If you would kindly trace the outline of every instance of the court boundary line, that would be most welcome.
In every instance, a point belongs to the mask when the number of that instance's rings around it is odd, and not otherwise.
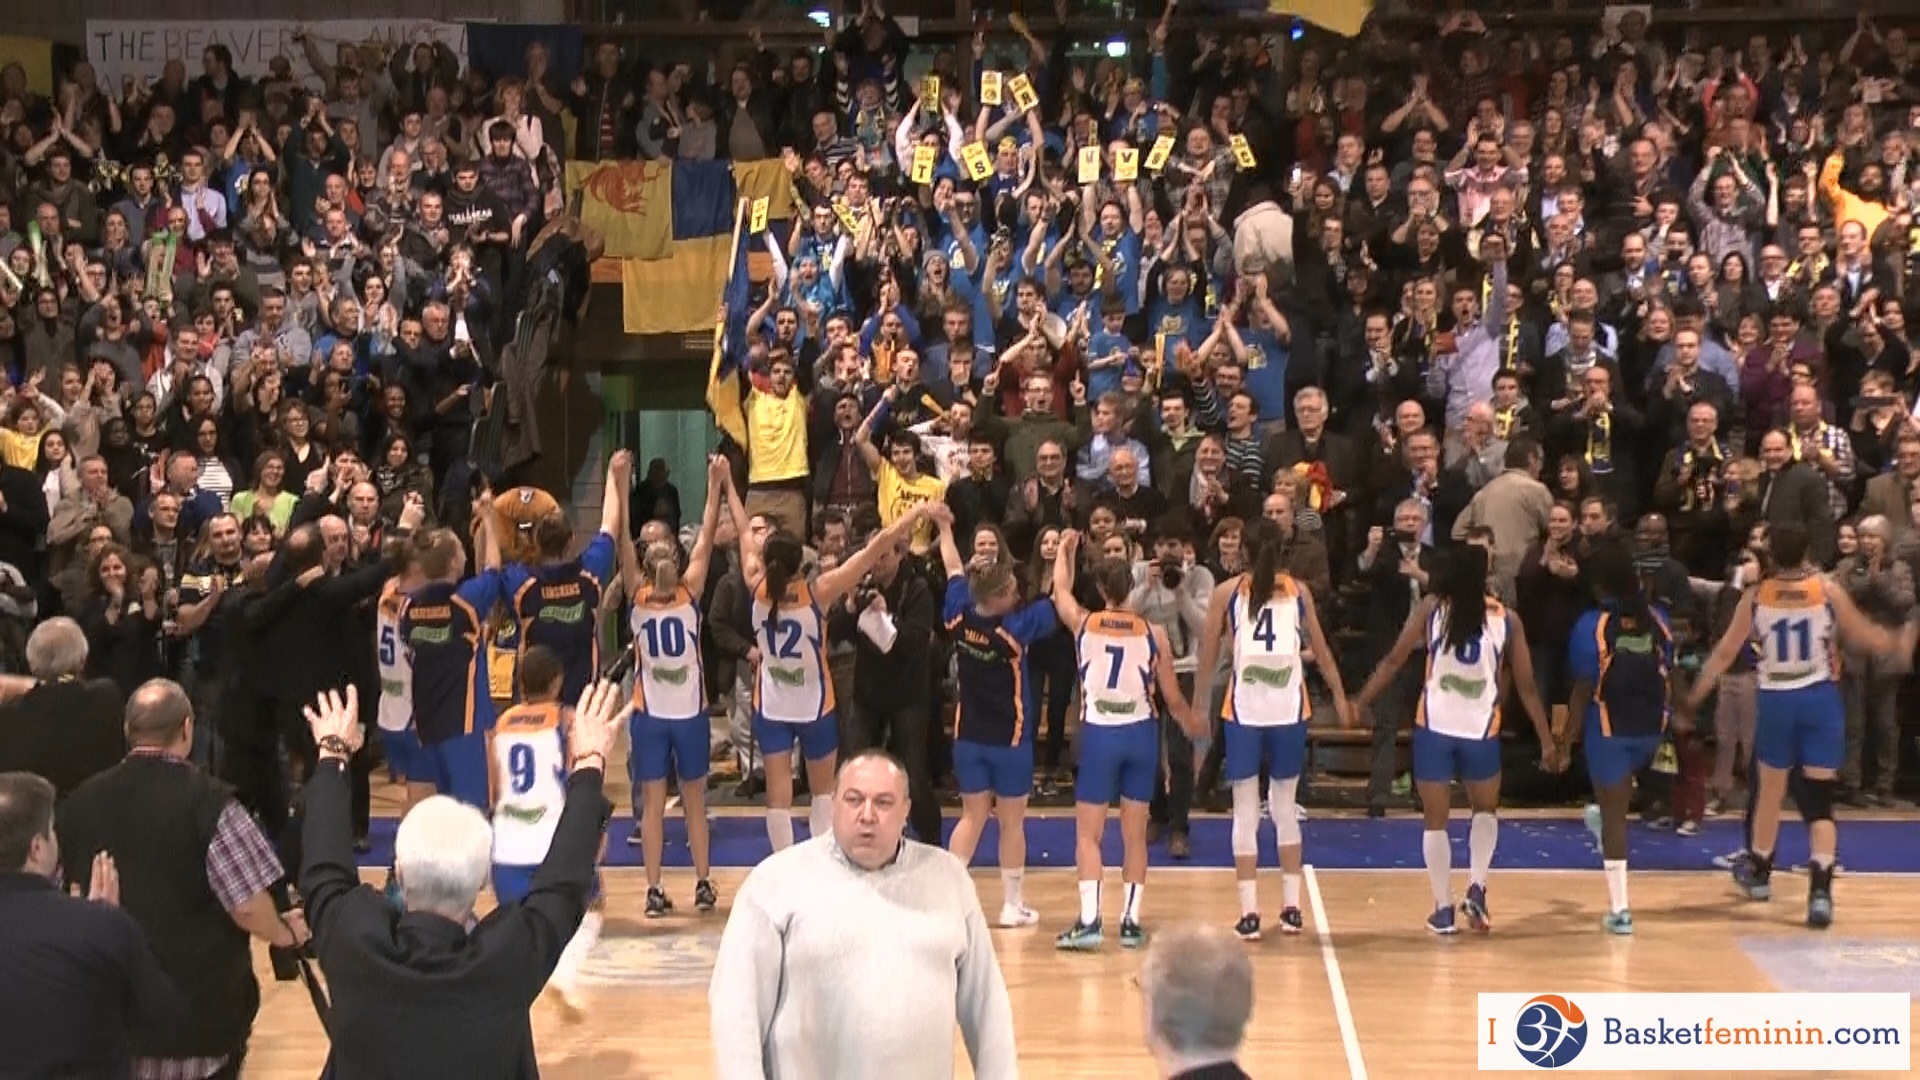
[[[1353,1014],[1338,960],[1314,865],[1305,864],[1303,872],[1309,898],[1314,909],[1316,931],[1351,1080],[1369,1080]]]
[[[1425,873],[1420,866],[1404,867],[1328,867],[1328,873],[1339,874]],[[1150,874],[1232,872],[1233,866],[1190,865],[1150,866]],[[1600,868],[1501,868],[1495,870],[1504,874],[1600,874]],[[1847,870],[1836,879],[1911,878],[1920,877],[1920,871],[1857,871]],[[1727,875],[1723,869],[1709,867],[1700,869],[1633,869],[1633,875]],[[639,872],[645,869],[640,863],[601,863],[597,869],[602,873]],[[1078,872],[1072,864],[1043,865],[1027,864],[1024,873]],[[715,864],[714,870],[752,871],[753,866]],[[968,865],[968,871],[995,872],[998,867],[982,863]],[[692,870],[690,866],[667,865],[662,868],[668,872]],[[360,869],[384,869],[384,865],[360,864]],[[1798,876],[1793,871],[1776,870],[1790,877]],[[1277,869],[1263,864],[1258,869],[1265,871]]]

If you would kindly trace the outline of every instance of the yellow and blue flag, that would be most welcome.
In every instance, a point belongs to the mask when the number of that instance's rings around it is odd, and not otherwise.
[[[747,321],[751,309],[750,280],[746,247],[749,237],[743,223],[748,204],[745,199],[737,201],[733,222],[732,257],[722,298],[722,313],[715,331],[706,400],[718,427],[743,448],[747,445],[747,427],[742,402],[745,385],[748,348]]]

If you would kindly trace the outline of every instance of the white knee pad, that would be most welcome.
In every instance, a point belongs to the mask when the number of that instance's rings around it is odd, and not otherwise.
[[[1278,847],[1295,846],[1302,844],[1302,834],[1296,809],[1296,790],[1298,782],[1297,778],[1269,781],[1269,810],[1276,826],[1277,843]]]
[[[1258,778],[1248,778],[1231,783],[1232,813],[1231,846],[1234,857],[1255,857],[1259,851],[1257,838],[1259,809]]]

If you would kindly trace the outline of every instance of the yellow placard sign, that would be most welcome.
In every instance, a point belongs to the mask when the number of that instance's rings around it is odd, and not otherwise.
[[[940,76],[936,73],[930,73],[923,78],[921,89],[921,100],[924,108],[937,111],[940,107],[941,87]]]
[[[1100,148],[1096,146],[1086,146],[1079,149],[1077,160],[1078,164],[1077,168],[1078,184],[1085,185],[1096,183],[1100,177],[1101,165]]]
[[[1235,133],[1230,137],[1230,147],[1238,167],[1244,170],[1251,170],[1255,168],[1257,163],[1247,139],[1243,134]]]
[[[993,106],[1001,106],[1003,99],[1003,74],[998,71],[989,70],[981,72],[980,99],[982,104]]]
[[[750,207],[749,224],[750,233],[759,234],[766,230],[769,216],[770,198],[765,196],[753,199]]]
[[[1113,171],[1114,181],[1122,183],[1132,183],[1138,180],[1139,172],[1139,152],[1136,148],[1127,147],[1116,149]]]
[[[1017,73],[1009,79],[1007,85],[1012,95],[1015,106],[1019,111],[1024,112],[1036,108],[1039,103],[1039,99],[1030,79],[1025,73]]]
[[[924,143],[915,147],[911,168],[911,181],[917,185],[926,185],[932,183],[937,154],[937,149]]]
[[[1162,134],[1157,137],[1146,158],[1145,166],[1151,172],[1158,173],[1164,169],[1169,159],[1175,143],[1175,137],[1170,134]]]
[[[976,141],[962,146],[962,159],[969,178],[976,183],[986,180],[992,173],[993,169],[991,159],[983,142]]]

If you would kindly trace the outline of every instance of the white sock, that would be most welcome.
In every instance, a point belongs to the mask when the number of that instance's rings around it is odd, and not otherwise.
[[[792,815],[790,810],[769,808],[766,814],[766,827],[773,850],[777,852],[792,846],[794,842]]]
[[[1083,880],[1078,883],[1080,906],[1080,915],[1079,922],[1084,926],[1092,926],[1100,921],[1100,913],[1099,894],[1100,882]]]
[[[810,798],[809,817],[810,837],[816,838],[826,835],[831,831],[832,805],[825,795]],[[937,843],[937,839],[929,842]]]
[[[1609,913],[1620,913],[1628,910],[1627,859],[1609,860],[1603,860],[1603,870],[1609,897]]]
[[[1445,830],[1428,830],[1423,833],[1423,856],[1429,875],[1436,907],[1452,907],[1450,887],[1451,853],[1449,838]]]
[[[1283,909],[1300,908],[1303,879],[1303,875],[1283,872]]]
[[[1124,894],[1123,921],[1139,922],[1140,912],[1144,890],[1144,884],[1127,883],[1124,887]]]
[[[549,980],[549,986],[564,993],[570,993],[574,989],[580,964],[591,951],[600,936],[603,923],[603,913],[589,910],[584,916],[580,925],[564,950]]]
[[[1258,914],[1257,883],[1254,879],[1237,881],[1237,891],[1243,915]]]
[[[1003,906],[1018,908],[1022,906],[1023,870],[1002,870],[1000,874],[1003,887]]]
[[[1496,847],[1499,829],[1498,818],[1492,813],[1476,813],[1472,816],[1470,830],[1470,882],[1485,887]]]

